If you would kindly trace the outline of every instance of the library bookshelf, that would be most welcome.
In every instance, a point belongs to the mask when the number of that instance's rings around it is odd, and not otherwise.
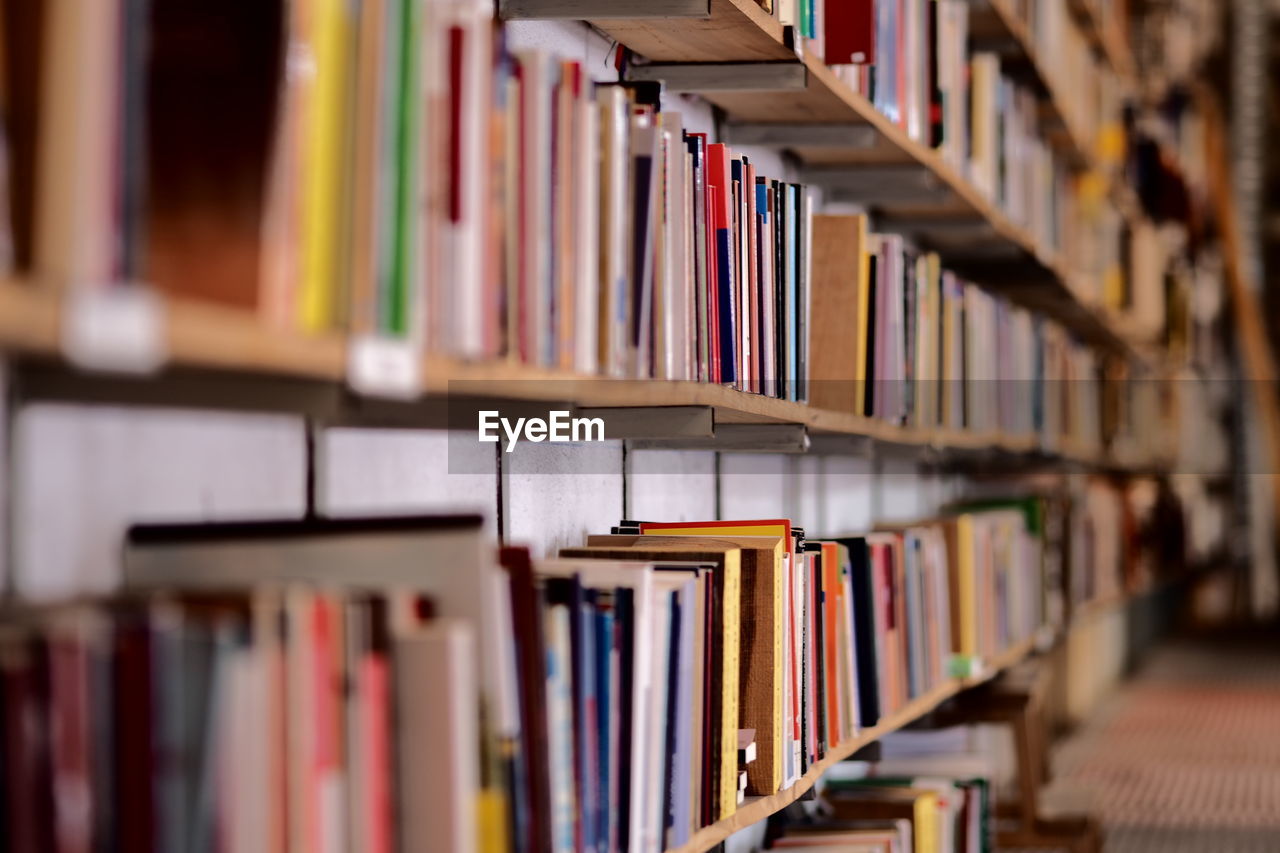
[[[725,111],[725,141],[782,145],[799,157],[806,182],[866,203],[890,229],[914,235],[940,254],[946,266],[1024,306],[1056,318],[1086,341],[1126,354],[1129,348],[1108,318],[1085,295],[1067,261],[1015,223],[934,149],[919,142],[838,77],[834,70],[804,48],[793,34],[751,0],[712,0],[702,17],[591,18],[592,4],[578,4],[578,12],[604,33],[648,60],[627,69],[632,79],[661,79],[673,91],[691,91]],[[1029,33],[1006,0],[985,0],[993,26],[1020,47],[1046,89],[1050,112],[1065,126],[1068,158],[1078,167],[1096,168],[1088,143],[1068,119],[1062,91],[1036,56]],[[535,18],[548,13],[546,0],[507,0],[500,11],[509,18]],[[897,186],[880,191],[884,180]]]
[[[508,361],[470,362],[439,355],[426,355],[421,372],[421,397],[404,405],[460,398],[560,404],[593,409],[653,409],[683,407],[712,409],[716,424],[785,424],[802,426],[812,435],[848,436],[894,445],[944,452],[996,452],[1015,455],[1036,455],[1038,461],[1109,470],[1125,467],[1092,449],[1068,444],[1046,453],[1032,436],[903,426],[868,417],[745,392],[713,383],[586,376]],[[163,306],[162,329],[166,369],[231,374],[231,380],[299,380],[328,391],[326,409],[317,414],[343,419],[342,406],[353,399],[346,391],[347,340],[339,335],[310,336],[273,328],[251,313],[185,300],[168,300]],[[0,281],[0,350],[56,363],[62,359],[66,300],[58,294],[21,280]],[[285,395],[266,406],[291,411],[297,396]],[[398,423],[416,423],[415,413],[402,406],[393,419]],[[110,401],[111,393],[94,391],[93,399]]]
[[[971,14],[971,37],[981,41],[1013,45],[1018,59],[1029,68],[1032,77],[1043,94],[1042,101],[1052,121],[1060,127],[1060,132],[1053,136],[1061,151],[1076,168],[1092,170],[1097,168],[1094,148],[1067,108],[1060,77],[1054,74],[1048,65],[1036,51],[1033,36],[1025,22],[1019,18],[1010,0],[986,0],[975,5]]]
[[[1116,74],[1127,83],[1131,83],[1136,76],[1133,58],[1118,29],[1106,21],[1098,0],[1071,0],[1071,6],[1082,24],[1085,32],[1099,53]]]
[[[997,657],[985,663],[985,668],[980,675],[962,679],[950,679],[928,693],[918,697],[893,715],[832,750],[820,761],[811,766],[796,784],[768,797],[750,798],[728,818],[703,828],[696,832],[687,844],[667,853],[701,853],[718,845],[735,833],[763,820],[794,802],[814,787],[820,777],[835,765],[848,759],[864,747],[875,742],[885,735],[902,728],[926,715],[963,691],[987,682],[1029,657],[1035,649],[1035,641],[1029,640],[1012,647]]]

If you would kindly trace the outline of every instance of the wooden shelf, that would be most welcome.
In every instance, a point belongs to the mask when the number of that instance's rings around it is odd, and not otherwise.
[[[424,358],[421,400],[388,403],[389,422],[414,424],[426,418],[413,407],[450,398],[557,403],[584,408],[622,408],[703,407],[713,409],[715,421],[722,424],[799,424],[815,435],[860,437],[887,444],[951,452],[991,452],[1093,467],[1109,467],[1107,460],[1093,450],[1066,445],[1049,454],[1041,449],[1035,436],[899,426],[876,419],[758,395],[710,383],[595,377],[524,365],[510,361],[469,362],[432,354]],[[300,405],[316,417],[342,419],[351,413],[342,407],[353,406],[378,421],[380,400],[356,397],[346,391],[346,339],[339,335],[309,336],[270,327],[250,313],[187,301],[171,300],[165,303],[163,335],[168,347],[162,375],[175,369],[192,378],[204,371],[233,378],[218,383],[216,400],[223,405],[236,395],[236,380],[248,387],[253,380],[301,380],[324,394],[271,396],[275,391],[255,396],[261,408],[292,411]],[[0,279],[0,350],[58,366],[63,363],[61,330],[65,299],[30,282]],[[125,379],[127,394],[119,402],[136,400],[138,386],[146,386],[153,377],[72,371],[79,389],[91,389],[88,393],[70,392],[70,398],[112,402],[111,381]],[[195,391],[170,401],[176,405],[202,399]],[[145,400],[167,399],[162,392],[143,396]]]
[[[593,20],[594,25],[620,43],[653,61],[688,61],[689,56],[697,56],[701,62],[737,62],[794,61],[797,53],[785,44],[784,28],[773,16],[762,10],[755,0],[709,0],[710,15],[699,18],[649,18],[627,19],[612,18]]]
[[[339,382],[345,377],[346,341],[339,335],[309,336],[271,328],[255,316],[238,310],[198,302],[171,300],[165,302],[163,328],[168,363],[205,369],[268,374]],[[61,352],[61,331],[66,302],[62,295],[29,281],[0,280],[0,350],[43,356],[58,356]]]
[[[735,833],[766,819],[797,800],[814,786],[819,778],[836,764],[847,759],[864,747],[924,716],[963,691],[991,680],[1001,672],[1019,663],[1029,656],[1035,647],[1034,640],[1029,640],[1014,647],[988,662],[983,674],[973,678],[949,680],[928,693],[912,701],[898,712],[831,751],[825,758],[813,765],[795,785],[766,797],[750,798],[729,818],[698,830],[687,844],[675,849],[670,853],[702,853],[721,843]]]

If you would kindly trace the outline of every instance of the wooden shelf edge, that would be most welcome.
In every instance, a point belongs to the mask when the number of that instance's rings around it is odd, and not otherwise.
[[[1072,0],[1071,7],[1083,25],[1087,38],[1126,86],[1132,83],[1136,77],[1135,63],[1131,52],[1122,43],[1118,42],[1116,33],[1103,22],[1096,0]]]
[[[764,396],[709,383],[588,376],[507,361],[472,362],[430,354],[423,361],[423,395],[428,398],[469,397],[555,403],[595,408],[653,408],[690,406],[714,408],[720,422],[800,424],[819,435],[839,435],[869,439],[887,444],[936,450],[1033,454],[1072,464],[1116,468],[1103,454],[1067,441],[1052,449],[1043,448],[1036,436],[894,425],[877,419]],[[346,338],[337,334],[311,337],[274,329],[248,312],[182,300],[169,300],[165,307],[166,367],[230,372],[253,376],[294,378],[339,385],[346,382]],[[0,279],[0,350],[61,360],[61,325],[64,297],[27,282]]]
[[[982,675],[965,679],[951,679],[912,701],[887,719],[842,744],[810,768],[795,785],[766,797],[754,798],[743,804],[728,818],[698,830],[686,844],[667,853],[703,853],[739,831],[766,819],[797,800],[814,786],[823,774],[864,747],[924,716],[961,692],[991,680],[1000,673],[1025,659],[1034,649],[1034,641],[1028,640],[1011,648],[992,660]]]
[[[287,376],[333,382],[344,379],[346,366],[346,338],[338,334],[310,335],[273,328],[248,311],[190,300],[168,299],[163,302],[163,333],[167,365]],[[66,310],[66,297],[60,292],[32,281],[0,278],[0,349],[34,355],[61,357],[63,317]]]

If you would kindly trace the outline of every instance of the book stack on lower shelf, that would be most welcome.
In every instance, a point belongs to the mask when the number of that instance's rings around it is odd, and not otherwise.
[[[809,788],[827,767],[1024,654],[1044,620],[1042,543],[1022,513],[971,507],[934,523],[816,542],[785,519],[673,524],[630,522],[546,560],[514,547],[495,554],[475,516],[135,528],[125,550],[126,592],[107,600],[21,612],[6,627],[1,658],[8,828],[22,849],[47,849],[78,839],[141,849],[219,844],[233,850],[318,849],[387,850],[704,849],[744,822],[762,819]],[[73,801],[51,793],[72,788],[83,793]]]

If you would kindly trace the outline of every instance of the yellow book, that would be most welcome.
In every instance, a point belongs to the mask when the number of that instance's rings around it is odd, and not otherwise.
[[[736,812],[738,789],[737,751],[739,722],[740,614],[741,586],[741,550],[732,546],[692,543],[648,546],[597,546],[561,549],[560,557],[612,560],[702,562],[716,565],[716,586],[720,593],[722,630],[721,643],[722,654],[711,662],[711,683],[720,685],[719,715],[712,723],[718,735],[714,783],[715,801],[711,820],[723,820]]]
[[[321,332],[332,328],[335,320],[342,242],[341,228],[346,144],[348,53],[352,23],[344,0],[314,0],[311,19],[307,27],[314,69],[311,121],[305,138],[303,199],[302,248],[303,257],[300,294],[301,325],[306,332]]]
[[[506,795],[500,788],[481,788],[476,797],[477,853],[503,853],[511,848],[506,829],[508,821]]]
[[[784,558],[788,541],[776,532],[769,535],[739,535],[738,527],[715,527],[665,528],[648,532],[642,537],[627,535],[597,535],[588,537],[588,546],[625,546],[655,547],[661,545],[696,549],[705,545],[734,547],[741,549],[741,669],[739,673],[739,728],[750,728],[756,731],[757,759],[747,766],[748,778],[747,794],[766,797],[780,790],[783,777],[783,687],[784,679],[783,636]]]
[[[938,797],[934,791],[919,791],[915,803],[914,824],[915,838],[914,853],[943,853],[940,849]]]

